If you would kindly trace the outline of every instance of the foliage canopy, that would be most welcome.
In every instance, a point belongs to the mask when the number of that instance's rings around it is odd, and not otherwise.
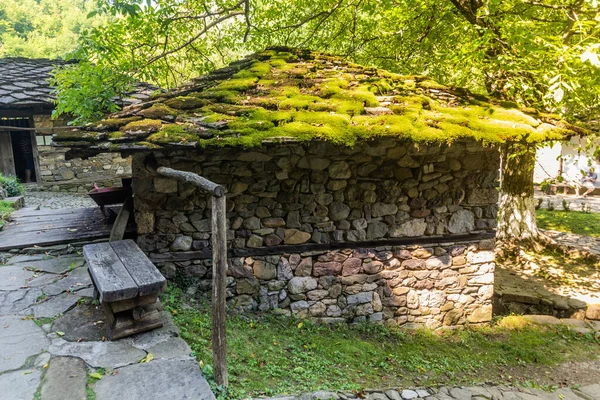
[[[526,0],[437,1],[431,0],[190,0],[186,1],[166,0],[150,1],[127,0],[100,3],[96,14],[112,20],[110,24],[92,28],[82,35],[77,57],[95,62],[102,71],[108,69],[116,76],[128,76],[169,88],[235,60],[241,55],[275,45],[286,45],[336,53],[362,64],[372,65],[403,74],[425,74],[444,84],[466,87],[472,90],[580,119],[596,119],[600,105],[600,38],[600,17],[597,0]]]

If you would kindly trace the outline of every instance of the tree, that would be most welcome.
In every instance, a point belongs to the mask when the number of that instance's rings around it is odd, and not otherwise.
[[[427,74],[439,82],[463,87],[526,107],[534,107],[576,121],[597,119],[600,112],[600,70],[597,52],[600,47],[600,14],[596,0],[399,0],[190,0],[186,1],[164,0],[143,3],[139,0],[128,0],[106,4],[97,11],[101,14],[117,16],[110,25],[92,29],[83,37],[79,57],[93,61],[101,70],[110,69],[115,77],[133,77],[165,87],[175,86],[193,77],[238,58],[241,54],[273,45],[288,45],[338,53],[362,64],[369,64],[404,74]],[[498,235],[500,239],[538,240],[533,201],[533,178],[534,148],[525,142],[505,145],[502,150],[503,167]]]
[[[78,47],[79,34],[91,25],[99,25],[103,23],[103,18],[88,19],[87,15],[95,8],[97,2],[90,0],[3,0],[0,4],[0,57],[59,58],[63,58]]]

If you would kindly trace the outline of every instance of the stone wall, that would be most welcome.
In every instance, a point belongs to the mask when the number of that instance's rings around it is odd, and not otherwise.
[[[62,148],[55,148],[48,145],[37,145],[41,179],[36,187],[39,190],[46,190],[80,192],[86,192],[92,189],[95,182],[101,187],[120,186],[122,177],[131,177],[131,157],[124,158],[114,153],[105,153],[85,160],[81,159],[65,160],[65,154],[68,149]],[[34,115],[34,127],[66,126],[67,120],[52,120],[49,115]]]
[[[290,254],[232,258],[232,276],[228,281],[228,303],[245,309],[276,312],[301,318],[311,318],[326,322],[385,322],[391,325],[435,328],[484,323],[491,321],[494,272],[493,238],[474,242],[446,243],[433,243],[429,246],[396,246],[318,251]],[[211,269],[209,259],[184,262],[163,264],[162,271],[167,277],[179,279],[188,287],[187,291],[210,297]]]
[[[437,236],[445,234],[465,234],[490,231],[495,227],[497,192],[495,188],[499,164],[499,152],[473,142],[457,143],[451,145],[419,146],[392,140],[381,140],[357,144],[353,149],[321,142],[303,145],[269,145],[257,150],[223,149],[204,152],[181,151],[168,154],[155,154],[159,165],[195,172],[226,187],[231,248],[259,248],[287,244],[355,242],[408,237]],[[135,211],[140,244],[147,252],[158,252],[199,250],[208,245],[210,234],[210,199],[190,185],[157,176],[144,167],[144,154],[137,154],[133,160]]]
[[[431,328],[486,322],[490,319],[494,265],[491,240],[480,242],[483,237],[493,237],[497,207],[496,183],[499,161],[498,151],[472,142],[427,146],[388,139],[361,143],[352,148],[319,142],[307,144],[272,144],[251,150],[224,148],[204,152],[187,150],[152,154],[159,165],[195,172],[227,187],[228,246],[245,257],[233,257],[230,272],[230,300],[233,304],[254,309],[277,309],[283,313],[332,321],[388,321],[392,323],[425,325]],[[135,217],[138,227],[138,245],[154,259],[167,277],[199,282],[203,292],[210,293],[209,286],[210,199],[192,186],[158,176],[146,164],[148,154],[135,154],[133,160]]]

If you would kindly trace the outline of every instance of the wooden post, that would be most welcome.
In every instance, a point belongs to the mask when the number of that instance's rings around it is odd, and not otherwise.
[[[216,385],[228,386],[228,380],[226,349],[226,285],[227,263],[227,236],[225,188],[203,177],[191,172],[177,170],[165,167],[158,167],[156,170],[160,175],[193,184],[212,195],[212,248],[213,270],[212,313],[212,333],[213,369]]]
[[[226,196],[213,196],[212,201],[212,229],[213,273],[212,314],[212,336],[213,368],[215,381],[217,385],[228,386],[228,378],[226,354],[226,283],[227,261],[227,244],[226,237],[227,233],[226,220]]]

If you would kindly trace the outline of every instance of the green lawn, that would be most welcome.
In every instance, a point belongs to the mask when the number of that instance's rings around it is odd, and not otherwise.
[[[467,384],[486,381],[499,382],[513,382],[519,378],[517,369],[553,365],[563,361],[589,359],[600,355],[600,338],[555,328],[546,330],[524,324],[520,317],[507,317],[491,327],[450,331],[438,333],[387,328],[379,325],[335,326],[319,325],[271,315],[247,316],[228,313],[227,338],[230,385],[226,397],[232,398],[255,397],[259,395],[293,394],[317,390],[360,390],[364,388],[409,387],[443,384]],[[211,376],[210,316],[206,306],[183,307],[181,291],[171,285],[162,300],[180,328],[181,336],[189,343],[209,380]],[[533,379],[523,372],[522,381]]]
[[[539,228],[573,233],[581,235],[600,237],[600,213],[589,213],[577,211],[571,211],[567,212],[560,210],[549,211],[545,209],[537,209],[537,222]]]
[[[5,221],[13,211],[15,211],[10,202],[4,200],[0,200],[0,228],[4,225]]]

